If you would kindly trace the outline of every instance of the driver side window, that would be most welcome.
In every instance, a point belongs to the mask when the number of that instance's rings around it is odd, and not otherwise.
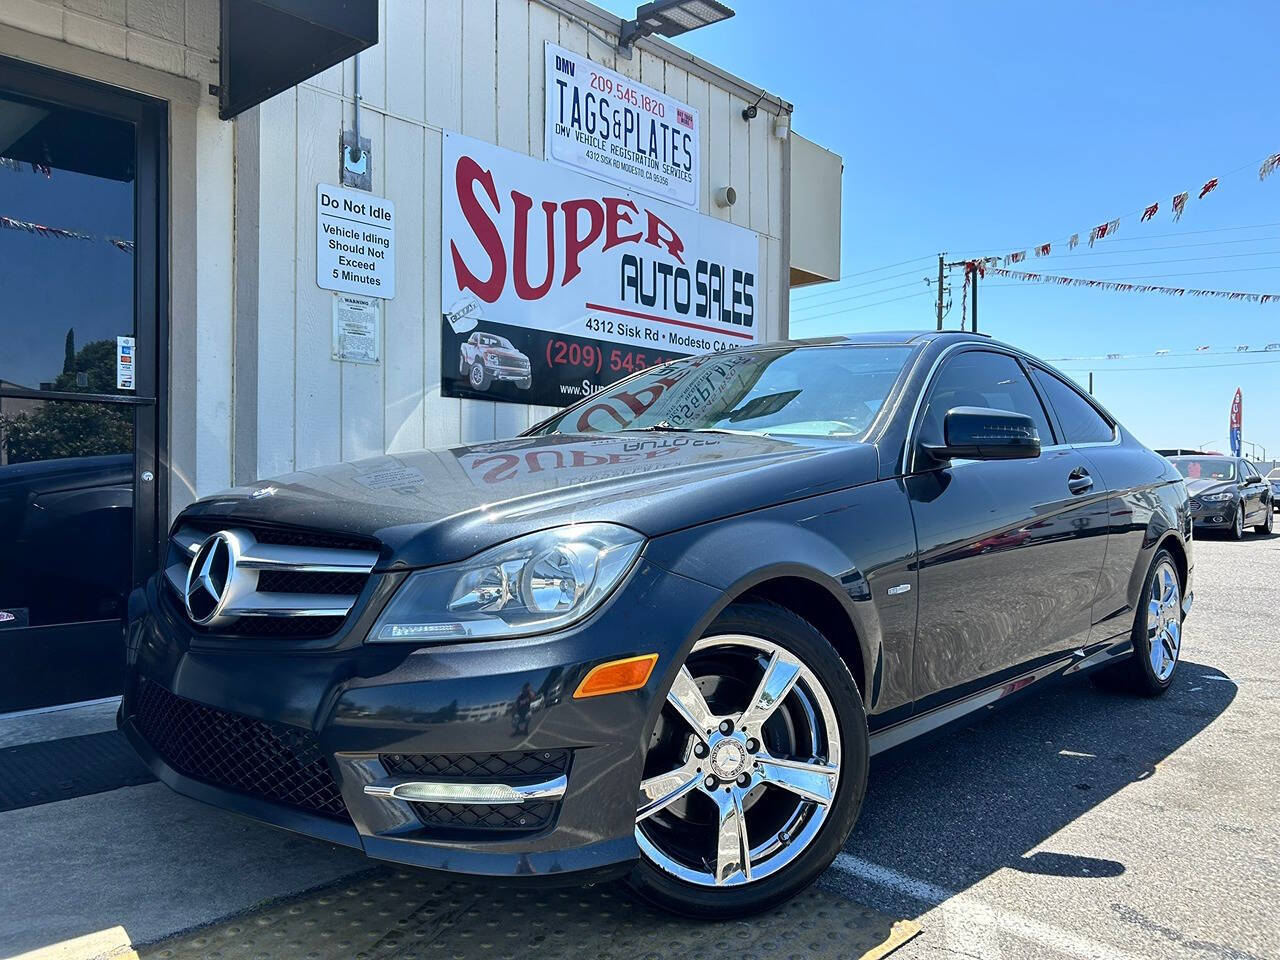
[[[943,423],[946,413],[953,408],[963,406],[983,407],[1023,414],[1032,419],[1043,445],[1047,446],[1056,442],[1043,407],[1020,365],[1011,356],[985,351],[966,351],[946,360],[931,386],[923,412],[919,433],[919,441],[939,444],[943,442]]]

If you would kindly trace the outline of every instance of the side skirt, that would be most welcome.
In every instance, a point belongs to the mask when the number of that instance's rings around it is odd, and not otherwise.
[[[1127,639],[1087,655],[1081,650],[1006,681],[873,733],[870,737],[870,754],[874,756],[962,721],[984,708],[993,708],[1012,696],[1052,677],[1064,677],[1106,665],[1132,652],[1132,642]]]

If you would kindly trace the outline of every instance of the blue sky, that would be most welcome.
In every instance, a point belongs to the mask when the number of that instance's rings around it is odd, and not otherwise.
[[[678,39],[679,45],[795,103],[794,128],[844,157],[842,281],[829,292],[811,288],[793,292],[792,335],[934,327],[934,293],[922,283],[943,249],[953,257],[1004,254],[1058,240],[1158,200],[1161,210],[1151,223],[1125,218],[1115,239],[1022,265],[1030,271],[1105,279],[1163,276],[1138,283],[1280,293],[1280,172],[1259,183],[1256,169],[1263,156],[1280,151],[1280,99],[1275,95],[1275,38],[1280,35],[1280,6],[1262,1],[1221,5],[1190,2],[991,4],[728,0],[737,17]],[[1155,351],[1225,350],[1280,341],[1280,306],[1054,287],[988,278],[979,292],[979,328],[1048,359],[1121,353],[1152,354],[1143,360],[1060,361],[1057,365],[1084,383],[1092,368],[1096,396],[1150,446],[1213,444],[1225,450],[1229,404],[1237,385],[1244,390],[1244,436],[1280,458],[1280,354],[1155,358]],[[1171,221],[1170,198],[1184,189],[1193,193],[1181,222]],[[956,272],[948,327],[958,326],[960,274]],[[1220,175],[1221,186],[1201,202],[1194,198],[1202,182]],[[634,11],[636,4],[604,0],[620,16]]]

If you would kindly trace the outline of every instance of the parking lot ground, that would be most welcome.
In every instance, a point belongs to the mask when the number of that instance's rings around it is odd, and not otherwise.
[[[1136,699],[1104,691],[1082,679],[1025,700],[927,744],[875,762],[861,822],[819,887],[771,914],[745,922],[711,924],[672,920],[632,903],[618,885],[550,890],[451,883],[429,874],[371,865],[357,854],[257,826],[171,794],[154,782],[0,813],[0,956],[192,958],[601,956],[805,957],[984,958],[1077,958],[1250,960],[1280,955],[1280,539],[1251,537],[1245,541],[1201,540],[1196,543],[1196,599],[1174,688],[1162,699]],[[94,733],[61,717],[51,737]]]
[[[924,931],[894,958],[1161,958],[1235,960],[1280,957],[1280,564],[1280,536],[1249,536],[1242,542],[1202,538],[1195,543],[1195,606],[1185,628],[1182,662],[1168,694],[1150,701],[1102,691],[1084,679],[1020,702],[915,751],[874,763],[864,811],[844,853],[822,881],[825,888],[890,913],[919,919]]]

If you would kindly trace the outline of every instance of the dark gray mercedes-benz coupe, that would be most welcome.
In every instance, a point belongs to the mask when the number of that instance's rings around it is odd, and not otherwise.
[[[859,814],[872,757],[1051,680],[1085,673],[1145,696],[1170,688],[1192,599],[1192,521],[1184,479],[1061,374],[1021,351],[978,335],[890,333],[778,343],[673,361],[624,379],[511,440],[392,456],[301,471],[196,501],[175,520],[165,569],[129,600],[128,681],[119,723],[154,772],[177,791],[260,820],[361,849],[374,858],[471,875],[597,878],[622,875],[639,896],[674,911],[705,917],[737,916],[778,904],[816,879],[841,849]]]

